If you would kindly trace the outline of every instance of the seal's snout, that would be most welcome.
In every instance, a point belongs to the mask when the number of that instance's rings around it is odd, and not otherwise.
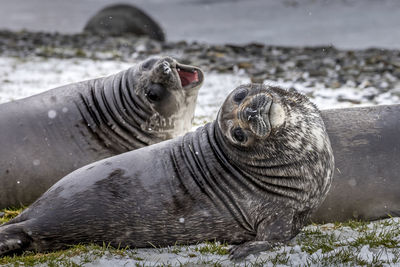
[[[162,84],[166,85],[172,89],[180,90],[184,89],[187,91],[193,91],[198,92],[194,89],[199,89],[203,83],[204,75],[201,69],[193,66],[181,64],[174,59],[170,57],[165,57],[155,60],[149,60],[141,67],[146,70],[151,69],[151,76],[155,78],[153,78],[153,82]]]
[[[163,61],[161,65],[162,69],[164,74],[168,74],[167,75],[171,73],[171,66],[169,62],[167,61]]]
[[[199,89],[203,82],[204,77],[203,72],[199,68],[192,66],[180,64],[172,58],[168,57],[164,57],[159,59],[155,62],[149,60],[144,66],[143,64],[143,69],[147,70],[152,63],[153,65],[151,68],[151,74],[150,74],[153,78],[153,82],[163,84],[168,87],[172,89],[179,90],[184,89],[187,91],[192,91],[196,92],[198,91],[193,89]]]
[[[268,136],[271,130],[271,125],[269,119],[269,113],[272,103],[272,97],[269,95],[264,93],[260,93],[251,97],[250,101],[244,101],[243,106],[239,112],[241,113],[238,117],[249,124],[249,127],[252,132],[259,137],[264,137]]]
[[[244,116],[249,122],[252,118],[256,117],[259,114],[258,110],[254,109],[253,109],[250,107],[246,107],[244,110]]]
[[[173,60],[169,60],[168,58],[164,59],[160,59],[155,65],[153,71],[157,73],[158,75],[163,74],[166,76],[168,76],[172,74],[172,68],[174,68],[176,64]]]

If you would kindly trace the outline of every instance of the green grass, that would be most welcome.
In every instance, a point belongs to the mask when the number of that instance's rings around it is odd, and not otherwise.
[[[202,245],[198,247],[195,248],[195,251],[199,252],[202,254],[210,254],[225,255],[229,254],[228,248],[226,243],[212,242],[207,241]]]
[[[272,266],[281,265],[288,265],[290,260],[290,256],[285,252],[281,253],[277,253],[275,257],[272,257],[268,260],[274,265]]]
[[[77,245],[67,250],[60,251],[49,253],[40,253],[26,252],[19,256],[9,256],[0,258],[0,265],[5,264],[12,266],[34,266],[40,264],[46,264],[49,266],[79,266],[85,263],[92,261],[93,256],[83,257],[82,261],[81,263],[77,263],[72,260],[71,261],[71,257],[91,252],[92,255],[99,256],[103,255],[105,251],[102,247],[96,246],[89,246]]]
[[[298,237],[296,241],[303,251],[309,254],[308,260],[305,266],[308,266],[312,264],[320,266],[349,265],[377,266],[397,264],[400,262],[400,228],[400,224],[392,219],[385,220],[373,223],[358,221],[351,221],[344,223],[329,224],[327,229],[321,226],[314,225],[310,227],[306,227]],[[362,257],[361,251],[364,247],[376,251],[368,260]],[[345,237],[340,237],[336,230],[340,230],[342,234],[349,230],[355,230],[352,235]],[[388,253],[394,255],[390,260],[390,257],[384,258]]]
[[[363,231],[364,231],[367,229],[369,222],[367,222],[359,220],[350,220],[350,221],[342,223],[336,222],[335,221],[334,226],[335,228],[348,227],[354,230]]]
[[[331,251],[338,247],[337,246],[336,244],[337,240],[333,234],[326,234],[321,231],[317,229],[310,230],[306,228],[303,232],[302,236],[298,240],[298,245],[302,246],[302,251],[312,254],[318,251],[320,249],[322,253],[326,253]]]
[[[127,248],[114,248],[108,245],[103,244],[103,246],[95,245],[91,245],[75,245],[68,249],[64,250],[46,253],[40,253],[26,252],[21,255],[9,256],[0,258],[0,265],[15,266],[35,266],[39,264],[45,264],[49,266],[82,266],[83,264],[92,262],[104,256],[112,255],[114,257],[127,257],[141,262],[143,259],[137,256],[135,250],[130,250]]]
[[[243,266],[261,266],[265,265],[280,266],[289,266],[293,265],[291,254],[301,253],[306,259],[302,266],[308,266],[315,265],[319,266],[354,265],[370,266],[395,265],[400,264],[400,223],[393,219],[389,219],[374,223],[351,221],[344,223],[336,223],[324,225],[312,225],[304,228],[294,241],[285,247],[278,246],[267,253],[257,255],[250,261],[245,261]],[[81,266],[87,263],[92,263],[101,257],[124,258],[132,265],[141,266],[171,266],[171,262],[155,262],[146,260],[146,254],[140,250],[118,249],[109,246],[85,245],[77,245],[65,250],[48,253],[37,253],[27,252],[19,256],[6,257],[0,258],[0,265],[15,266],[35,266],[41,264],[49,266]],[[187,260],[192,264],[206,264],[210,266],[236,265],[241,262],[230,262],[227,257],[229,247],[226,243],[212,242],[207,242],[194,246],[176,245],[165,248],[154,247],[154,255],[167,253],[174,254]],[[22,209],[17,210],[2,210],[6,215],[0,220],[6,221],[20,213]],[[365,249],[375,251],[367,258],[362,254]],[[181,266],[191,265],[180,263]]]
[[[0,225],[6,222],[7,222],[13,218],[19,215],[25,208],[18,208],[14,209],[2,209],[0,210],[0,214],[3,214],[4,212],[4,215],[0,217]]]
[[[87,57],[87,55],[85,51],[81,49],[76,49],[75,54],[76,57],[83,57],[83,58]]]

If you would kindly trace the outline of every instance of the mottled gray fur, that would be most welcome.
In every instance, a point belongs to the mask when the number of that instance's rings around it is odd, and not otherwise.
[[[180,244],[191,244],[208,240],[225,241],[236,245],[231,252],[231,257],[235,259],[270,248],[276,244],[286,242],[295,236],[324,198],[330,186],[334,164],[330,143],[318,110],[303,95],[285,91],[279,88],[260,85],[246,85],[236,89],[228,96],[220,110],[217,120],[181,137],[106,159],[83,167],[63,178],[21,215],[0,228],[0,255],[13,253],[25,250],[44,251],[61,249],[71,244],[84,243],[109,243],[114,246],[147,247]]]

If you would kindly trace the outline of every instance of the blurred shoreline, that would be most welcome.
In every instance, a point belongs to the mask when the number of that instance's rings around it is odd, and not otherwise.
[[[325,45],[332,45],[339,48],[362,49],[372,47],[393,48],[400,49],[400,0],[286,0],[281,1],[271,0],[131,0],[124,0],[123,3],[131,4],[142,9],[151,17],[158,22],[165,32],[168,40],[177,42],[181,40],[205,42],[220,44],[230,43],[235,44],[244,44],[250,42],[258,42],[270,45],[316,46]],[[90,17],[106,6],[117,2],[110,0],[32,0],[26,1],[0,0],[0,28],[16,31],[21,30],[55,32],[72,34],[81,32]]]

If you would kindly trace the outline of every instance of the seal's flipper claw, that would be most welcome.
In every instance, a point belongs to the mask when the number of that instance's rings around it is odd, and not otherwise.
[[[247,242],[236,246],[231,248],[229,251],[230,252],[229,259],[234,260],[241,260],[248,256],[248,255],[257,253],[271,249],[273,246],[271,242],[267,241],[250,241],[252,242]]]
[[[16,254],[21,253],[25,249],[30,246],[32,239],[23,231],[22,227],[17,224],[11,224],[0,227],[0,257],[2,256]]]

